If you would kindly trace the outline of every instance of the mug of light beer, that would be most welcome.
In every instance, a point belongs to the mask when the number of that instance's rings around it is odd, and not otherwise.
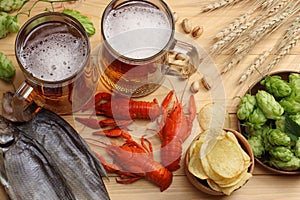
[[[139,97],[148,95],[160,87],[165,77],[168,68],[167,63],[168,52],[175,50],[198,58],[197,49],[191,45],[184,42],[179,41],[174,38],[174,21],[172,13],[166,3],[160,0],[112,0],[103,12],[101,24],[103,42],[99,52],[98,60],[100,71],[100,78],[105,86],[112,91],[133,97]]]
[[[80,109],[83,105],[91,99],[96,89],[98,78],[97,67],[90,64],[90,48],[89,39],[82,25],[73,17],[57,12],[46,12],[33,17],[22,26],[17,36],[15,44],[15,51],[17,60],[25,79],[24,83],[18,89],[13,98],[14,116],[24,121],[23,117],[24,111],[31,105],[37,105],[37,109],[43,107],[59,114],[69,114]],[[33,110],[33,114],[37,110]]]

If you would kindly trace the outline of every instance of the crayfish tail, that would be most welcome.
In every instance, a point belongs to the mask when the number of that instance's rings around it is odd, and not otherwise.
[[[162,179],[163,181],[160,186],[160,191],[162,192],[166,190],[171,185],[173,178],[173,173],[168,170],[166,170],[166,172],[164,174],[164,178]]]

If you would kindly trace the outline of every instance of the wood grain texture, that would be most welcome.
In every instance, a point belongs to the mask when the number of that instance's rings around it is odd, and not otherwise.
[[[256,56],[274,45],[286,29],[289,24],[288,23],[256,45],[254,49],[250,52],[239,66],[234,68],[228,73],[218,77],[214,82],[221,85],[214,85],[213,91],[207,91],[203,88],[196,94],[197,106],[197,111],[208,102],[215,101],[224,101],[227,109],[230,114],[231,124],[232,128],[237,129],[237,119],[235,115],[239,101],[236,97],[245,94],[250,86],[262,77],[255,71],[244,84],[239,85],[238,81],[241,75]],[[247,11],[250,5],[246,4],[241,4],[212,12],[200,14],[201,7],[214,0],[165,0],[172,10],[178,13],[179,19],[176,25],[176,32],[184,34],[180,24],[182,19],[188,18],[194,26],[199,25],[204,27],[203,35],[197,39],[193,39],[190,35],[186,35],[205,50],[209,51],[212,44],[214,36],[223,28],[234,19]],[[116,176],[112,173],[109,181],[104,181],[108,190],[112,200],[124,200],[147,199],[157,200],[168,199],[178,200],[185,199],[204,199],[211,200],[220,198],[204,194],[196,190],[187,180],[182,168],[175,172],[175,176],[172,184],[169,189],[161,193],[157,187],[145,180],[141,180],[135,183],[128,185],[117,184],[114,180]],[[257,164],[254,171],[254,175],[243,188],[235,192],[229,197],[224,197],[221,199],[227,199],[236,200],[241,199],[246,200],[259,199],[272,200],[270,199],[282,200],[287,199],[294,200],[299,199],[299,190],[300,180],[298,176],[277,176],[266,170]],[[107,0],[83,0],[75,8],[90,18],[96,28],[96,34],[90,37],[91,46],[94,50],[101,41],[100,26],[101,16],[105,6],[110,2]],[[8,55],[16,66],[17,72],[14,84],[16,88],[23,82],[24,78],[17,65],[14,50],[14,45],[16,34],[12,34],[7,37],[0,40],[0,51]],[[300,45],[297,45],[290,53],[276,68],[271,71],[288,70],[300,71]],[[83,137],[91,137],[91,130],[84,127],[74,121],[74,116],[63,116],[68,121],[76,128]],[[200,72],[206,72],[209,67],[216,68],[217,72],[221,70],[220,66],[226,62],[227,55],[223,55],[213,59],[214,66],[200,66]],[[45,3],[40,3],[32,10],[31,17],[45,10],[45,7],[51,9],[50,5]],[[14,86],[0,81],[0,92],[14,91]],[[166,91],[160,89],[150,96],[144,99],[153,99],[153,96],[157,97],[161,103]],[[70,7],[75,6],[66,4],[55,4],[54,6],[56,11],[61,11],[63,6]],[[214,90],[220,86],[225,95],[212,94]],[[20,15],[19,21],[21,25],[30,18],[24,15]],[[196,129],[188,141],[184,145],[185,149],[193,137],[201,131]],[[5,193],[2,189],[0,195],[0,200],[6,200]],[[199,79],[199,75],[194,75],[191,81]],[[99,90],[103,90],[103,86],[99,82]],[[33,1],[31,1],[24,9],[29,8]],[[159,146],[159,142],[157,142],[155,147]]]

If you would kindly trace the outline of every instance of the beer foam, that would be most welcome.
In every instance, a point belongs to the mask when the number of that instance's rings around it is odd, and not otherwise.
[[[132,4],[115,9],[108,13],[107,17],[104,23],[104,34],[108,42],[112,48],[122,55],[130,58],[137,59],[141,59],[150,57],[156,54],[162,50],[166,45],[170,39],[172,32],[172,27],[168,18],[165,13],[150,4],[142,4],[132,3]]]
[[[79,71],[82,63],[87,53],[87,45],[84,40],[67,33],[53,33],[41,38],[34,40],[22,49],[21,52],[20,60],[25,69],[35,77],[47,81],[60,81],[68,78]]]

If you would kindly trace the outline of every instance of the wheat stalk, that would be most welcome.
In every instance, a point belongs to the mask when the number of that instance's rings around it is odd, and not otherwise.
[[[243,24],[244,24],[249,20],[250,16],[252,13],[253,12],[248,12],[237,18],[226,27],[218,33],[217,33],[215,37],[220,40],[221,39],[222,39],[230,33],[235,30]]]
[[[279,27],[294,13],[298,10],[300,9],[298,8],[295,9],[291,8],[286,8],[284,11],[277,14],[269,18],[257,26],[249,34],[250,39],[253,39],[258,41],[265,35],[272,32]]]
[[[284,57],[292,50],[297,43],[300,38],[300,15],[296,17],[294,21],[290,26],[284,35],[282,40],[278,41],[276,45],[275,44],[277,51],[277,56],[269,63],[267,67],[267,71],[276,66],[282,59]]]
[[[297,43],[300,38],[300,35],[297,36],[291,40],[280,50],[278,55],[273,59],[271,63],[269,63],[266,69],[268,71],[277,65],[282,59],[284,57],[288,54]]]
[[[251,48],[251,45],[254,45],[255,43],[252,39],[250,46],[248,41],[241,42],[236,48],[233,53],[231,57],[230,62],[226,64],[221,73],[223,74],[227,72],[232,68],[240,63],[241,60],[247,55]]]
[[[273,5],[275,1],[273,0],[266,0],[268,1],[263,0],[263,2],[262,0],[259,6],[258,4],[258,7],[264,10],[265,9]]]
[[[262,66],[262,65],[270,54],[272,50],[267,50],[269,51],[265,51],[253,61],[247,69],[241,76],[239,80],[239,84],[243,83],[254,71],[255,70],[256,70]]]
[[[287,4],[287,0],[281,0],[273,1],[275,0],[270,0],[268,1],[263,1],[256,3],[259,5],[254,7],[250,12],[246,13],[238,18],[237,18],[225,28],[216,35],[216,37],[217,41],[212,45],[211,50],[211,54],[217,54],[221,52],[224,48],[228,48],[232,41],[239,37],[248,30],[255,25],[258,21],[262,21],[269,17],[269,16],[274,15],[280,11]],[[268,13],[263,12],[259,15],[250,21],[249,20],[252,14],[259,8],[267,6],[268,4],[268,6],[273,5],[273,6],[266,11]],[[268,28],[268,26],[264,26],[264,28]],[[257,30],[260,31],[264,31],[262,30]],[[255,34],[257,33],[252,33]]]
[[[280,0],[282,1],[278,1],[278,3],[277,3],[271,8],[267,11],[267,16],[269,17],[274,15],[287,6],[289,2],[288,0]]]
[[[253,42],[254,44],[258,42],[267,35],[270,34],[281,26],[286,21],[296,12],[299,11],[300,7],[298,7],[299,2],[292,7],[288,7],[281,12],[267,19],[256,25],[254,29],[248,32],[247,36],[246,36],[240,40],[237,40],[235,43],[239,46],[240,46],[241,40],[245,42],[243,43],[248,43],[245,41],[248,41],[249,46],[253,46]],[[242,48],[238,48],[237,47],[238,51],[243,51],[243,49]],[[247,45],[245,45],[246,50],[248,48]],[[233,48],[234,50],[234,46],[233,44]]]
[[[238,64],[247,54],[253,47],[254,45],[267,35],[279,27],[291,16],[300,9],[299,8],[298,6],[299,2],[297,2],[293,7],[289,7],[287,8],[282,12],[264,21],[260,24],[252,31],[245,37],[242,37],[241,39],[234,41],[237,46],[233,46],[231,49],[232,52],[234,52],[233,56],[231,57],[231,61],[224,67],[222,73],[225,73]]]
[[[212,45],[211,52],[212,54],[216,54],[221,52],[224,48],[230,45],[232,41],[239,37],[244,33],[251,27],[255,24],[256,21],[254,20],[251,21],[246,23],[237,28],[230,33],[222,39],[216,42]]]
[[[224,7],[236,4],[242,1],[248,1],[246,0],[216,0],[215,2],[208,4],[202,9],[202,12],[206,12],[211,11]]]
[[[239,37],[248,30],[252,27],[253,27],[256,22],[261,21],[263,20],[261,19],[266,19],[270,13],[275,14],[275,13],[280,11],[280,9],[285,7],[280,3],[286,2],[286,0],[282,0],[278,2],[276,2],[272,1],[272,2],[275,5],[268,10],[268,14],[262,13],[258,16],[250,21],[249,20],[250,17],[252,13],[262,5],[264,6],[269,5],[272,3],[268,2],[270,4],[265,4],[261,3],[259,6],[254,8],[254,9],[238,18],[237,18],[227,27],[221,31],[216,35],[217,40],[212,46],[211,50],[211,54],[217,54],[221,52],[222,50],[230,45],[232,41]],[[260,30],[258,26],[258,32],[263,32],[264,30],[262,29],[268,29],[268,27],[272,26],[271,22],[276,23],[276,20],[272,19],[274,20],[268,20],[270,21],[265,23],[267,24],[262,24],[260,28]],[[252,32],[255,38],[257,33],[257,32]]]
[[[216,34],[216,39],[222,39],[226,36],[231,32],[235,30],[235,29],[239,27],[243,24],[244,24],[248,21],[250,17],[250,13],[246,13],[241,16],[237,18],[232,22],[225,28]]]
[[[228,35],[221,39],[217,41],[212,45],[211,49],[211,53],[214,54],[220,53],[223,49],[227,48],[231,45],[233,41],[240,37],[245,33],[252,27],[256,24],[255,23],[259,20],[259,17],[258,17],[254,19],[253,19],[238,27],[228,34]]]
[[[253,62],[241,76],[239,82],[239,84],[243,83],[253,72],[253,71],[259,69],[257,68],[261,68],[262,65],[266,60],[274,49],[278,52],[279,52],[278,56],[273,60],[272,61],[267,67],[268,70],[275,66],[275,65],[279,63],[283,56],[284,56],[290,52],[291,50],[296,44],[299,38],[297,38],[300,33],[300,15],[298,15],[288,29],[284,34],[280,40],[275,44],[273,48],[265,52],[256,58]]]
[[[300,30],[300,15],[298,15],[288,29],[285,33],[281,40],[276,44],[276,49],[280,49],[292,38],[296,37],[298,33]]]

